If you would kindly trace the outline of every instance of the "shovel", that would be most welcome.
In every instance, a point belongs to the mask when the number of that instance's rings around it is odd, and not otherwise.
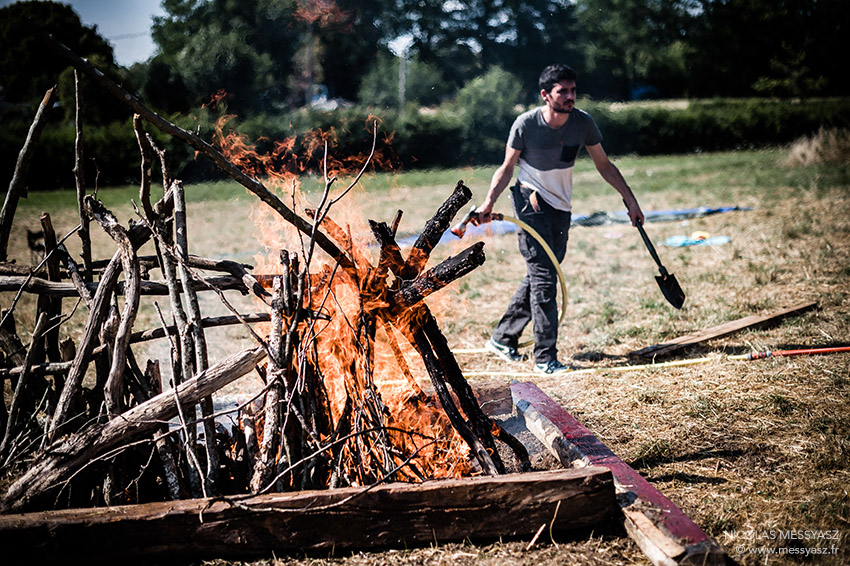
[[[682,307],[685,299],[685,295],[674,275],[670,274],[662,264],[651,241],[646,234],[642,224],[638,223],[637,227],[644,242],[654,260],[658,266],[661,275],[655,277],[664,296],[669,303],[677,309]]]

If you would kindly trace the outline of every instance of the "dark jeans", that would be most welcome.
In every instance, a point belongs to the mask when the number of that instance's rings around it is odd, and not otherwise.
[[[516,347],[523,330],[533,320],[534,358],[538,364],[557,359],[558,308],[557,299],[558,278],[556,269],[541,245],[524,230],[520,230],[518,236],[520,251],[526,262],[527,273],[492,335],[493,339],[504,345]],[[534,211],[529,200],[532,191],[517,185],[511,187],[512,199],[516,216],[537,231],[551,248],[560,263],[565,258],[571,214],[551,207],[538,196],[539,212]]]

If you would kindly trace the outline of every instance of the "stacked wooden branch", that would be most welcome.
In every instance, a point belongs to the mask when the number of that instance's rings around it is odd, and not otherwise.
[[[142,161],[138,221],[125,228],[94,196],[86,195],[77,169],[80,225],[76,230],[82,240],[84,265],[80,268],[54,232],[48,215],[43,216],[44,260],[32,268],[0,263],[0,290],[17,293],[0,324],[3,354],[0,382],[12,392],[0,411],[0,465],[12,477],[25,467],[0,500],[0,512],[38,507],[121,503],[238,493],[375,484],[387,481],[416,481],[441,475],[458,475],[474,467],[491,476],[505,471],[493,436],[511,445],[524,466],[528,461],[523,449],[482,412],[424,298],[484,263],[481,243],[425,271],[431,253],[454,216],[472,197],[462,182],[431,219],[405,259],[394,238],[398,222],[369,224],[382,249],[374,266],[327,213],[360,179],[332,199],[330,177],[319,206],[302,219],[256,179],[248,177],[198,136],[165,121],[66,48],[55,47],[71,64],[131,106]],[[166,157],[143,129],[142,119],[194,146],[306,236],[299,252],[281,250],[279,275],[251,276],[241,264],[190,256],[183,186],[168,172]],[[211,395],[256,367],[267,384],[258,401],[243,408],[231,432],[216,424]],[[258,345],[210,366],[204,327],[225,323],[241,323]],[[427,414],[433,429],[416,430],[391,410],[379,368],[381,347],[390,352],[407,387],[402,413]],[[139,365],[131,347],[137,341],[164,337],[170,344],[170,383],[161,383],[160,359]],[[433,416],[433,404],[415,383],[399,335],[421,356],[445,416]],[[163,328],[133,331],[137,313],[143,294],[168,295],[170,315],[155,305]],[[23,292],[39,295],[31,342],[24,346],[15,327],[14,310]],[[63,298],[74,296],[89,310],[81,336],[62,340]],[[114,240],[117,250],[110,260],[98,262],[85,255],[91,249],[87,227],[92,219]],[[203,318],[196,294],[201,290],[214,292],[233,313],[232,317]],[[228,288],[256,295],[264,313],[237,312],[225,298]],[[156,204],[150,202],[153,155],[161,161],[163,196]],[[317,247],[333,262],[317,270],[313,265]],[[262,336],[248,323],[269,320],[268,334]],[[140,256],[139,249],[152,239],[155,256]],[[161,282],[143,281],[143,274],[159,270]],[[77,156],[81,159],[82,126],[78,123]],[[209,277],[198,270],[228,273],[228,277]],[[15,209],[3,210],[9,227]]]

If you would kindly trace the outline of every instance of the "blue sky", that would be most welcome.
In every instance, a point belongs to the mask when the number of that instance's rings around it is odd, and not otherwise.
[[[154,52],[155,46],[150,36],[150,29],[153,15],[163,15],[164,13],[160,6],[161,0],[67,0],[60,3],[70,4],[85,25],[96,25],[100,35],[109,41],[113,47],[117,63],[124,66],[148,59]],[[5,6],[16,2],[0,0],[0,6]]]

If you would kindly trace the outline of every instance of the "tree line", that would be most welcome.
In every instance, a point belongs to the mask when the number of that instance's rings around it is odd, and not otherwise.
[[[111,46],[94,27],[84,26],[72,8],[62,3],[30,1],[0,7],[0,111],[5,123],[25,120],[50,85],[58,83],[62,119],[67,121],[74,111],[72,71],[50,54],[33,32],[39,27],[90,60],[161,113],[190,116],[220,92],[229,111],[243,117],[284,114],[326,98],[381,109],[403,109],[404,105],[481,104],[482,99],[463,96],[474,81],[492,83],[490,96],[509,99],[512,104],[529,104],[537,98],[536,75],[549,62],[566,62],[578,70],[580,93],[594,100],[628,100],[647,98],[774,97],[796,99],[850,95],[850,78],[839,64],[848,51],[850,13],[841,0],[242,0],[162,0],[165,15],[156,18],[151,31],[158,50],[150,60],[125,68],[116,65]],[[86,91],[87,122],[106,125],[126,116],[126,111],[104,94]],[[20,135],[17,127],[0,134],[0,145],[6,137]],[[493,81],[493,68],[504,81]]]

